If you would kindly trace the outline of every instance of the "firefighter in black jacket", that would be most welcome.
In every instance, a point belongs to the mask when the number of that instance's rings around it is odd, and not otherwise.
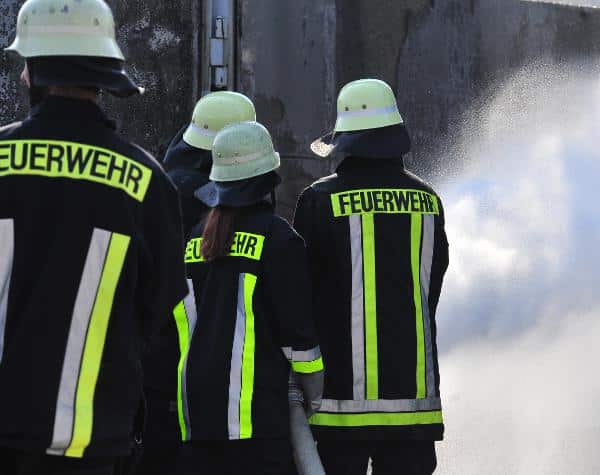
[[[210,208],[194,197],[195,191],[208,183],[212,164],[211,150],[217,133],[226,126],[237,122],[254,121],[256,117],[254,105],[247,97],[239,93],[227,91],[222,91],[209,94],[200,99],[194,110],[191,123],[181,130],[173,139],[164,158],[164,167],[178,189],[182,203],[184,235],[186,239],[194,226],[207,214]],[[143,438],[144,451],[136,472],[140,475],[161,475],[171,470],[179,455],[181,443],[178,433],[176,414],[176,375],[172,368],[176,363],[179,356],[175,324],[174,320],[155,338],[144,359],[145,379],[145,392],[148,416]]]
[[[306,240],[312,275],[316,323],[325,362],[328,368],[322,408],[310,419],[327,475],[365,475],[369,459],[373,462],[374,474],[432,474],[436,466],[434,441],[442,440],[443,434],[437,355],[435,313],[448,261],[448,245],[444,228],[444,214],[439,196],[424,182],[404,169],[402,156],[410,150],[410,142],[391,88],[382,81],[369,79],[352,82],[343,88],[338,99],[338,117],[335,132],[314,143],[312,148],[319,155],[326,156],[335,151],[346,156],[334,175],[318,181],[304,191],[299,200],[294,225]]]
[[[121,459],[131,453],[136,419],[142,397],[141,348],[145,338],[158,328],[187,291],[178,197],[174,187],[157,162],[148,153],[120,137],[96,103],[100,88],[121,97],[141,92],[123,71],[123,56],[115,40],[112,12],[102,0],[66,0],[59,5],[49,0],[27,0],[20,11],[13,50],[26,58],[24,78],[29,85],[34,106],[27,120],[0,128],[0,473],[21,475],[114,474]]]
[[[267,130],[255,121],[226,126],[216,137],[213,150],[212,182],[197,192],[197,197],[212,209],[206,221],[193,230],[185,255],[190,293],[174,313],[180,337],[181,359],[179,366],[178,412],[182,439],[187,442],[177,474],[195,474],[203,471],[212,475],[240,473],[251,475],[283,475],[295,473],[290,440],[288,397],[288,381],[291,368],[304,391],[306,411],[309,415],[319,408],[322,388],[323,364],[312,321],[309,276],[304,241],[283,219],[274,214],[274,205],[269,200],[280,180],[275,171],[281,163]]]

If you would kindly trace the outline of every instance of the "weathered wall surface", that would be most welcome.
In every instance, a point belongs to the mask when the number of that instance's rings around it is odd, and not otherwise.
[[[282,196],[282,212],[291,213],[298,191],[316,177],[329,171],[333,164],[311,158],[308,143],[334,123],[336,93],[345,82],[363,77],[376,77],[388,81],[396,90],[401,110],[413,137],[414,151],[408,159],[409,166],[429,177],[453,157],[438,153],[452,142],[467,115],[512,72],[533,62],[562,62],[600,56],[600,11],[514,0],[344,0],[282,2],[275,0],[241,0],[245,10],[240,46],[242,61],[240,88],[258,101],[259,117],[274,130],[278,145],[285,157],[284,174],[288,180]]]
[[[107,95],[102,99],[111,115],[118,119],[119,129],[143,146],[156,153],[163,151],[169,140],[189,118],[198,92],[198,35],[200,20],[200,0],[171,0],[167,2],[158,1],[130,0],[126,2],[115,0],[108,0],[115,13],[118,29],[118,40],[128,60],[127,68],[140,85],[146,87],[147,93],[141,97],[126,99],[117,99]],[[0,53],[0,123],[4,124],[23,117],[28,111],[27,99],[19,82],[19,74],[22,68],[23,61],[14,54]],[[4,47],[13,40],[18,9],[24,1],[0,0],[0,46]]]
[[[411,167],[428,175],[452,156],[439,156],[438,150],[452,141],[465,116],[515,70],[536,61],[562,62],[600,56],[600,11],[516,0],[266,0],[238,0],[240,35],[238,39],[238,87],[256,102],[259,120],[268,125],[284,158],[283,173],[288,181],[281,194],[282,213],[289,215],[298,191],[316,177],[330,171],[334,163],[313,159],[308,148],[311,141],[333,125],[336,93],[345,82],[365,76],[384,78],[396,88],[400,107],[416,144],[409,162]],[[132,75],[149,89],[145,97],[119,101],[108,97],[104,102],[119,119],[121,129],[158,156],[172,136],[187,120],[198,94],[199,42],[201,23],[201,0],[173,0],[168,2],[133,0],[125,2],[109,0],[116,13],[120,42],[130,60]],[[26,114],[27,105],[18,81],[21,60],[0,54],[0,122],[6,123]],[[20,0],[0,0],[0,47],[8,44],[12,37]]]

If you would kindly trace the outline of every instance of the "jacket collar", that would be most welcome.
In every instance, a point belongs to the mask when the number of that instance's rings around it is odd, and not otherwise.
[[[351,156],[344,159],[336,169],[337,174],[350,174],[354,175],[359,174],[380,174],[395,171],[405,172],[403,159],[401,157],[397,158],[367,158]]]
[[[49,95],[37,105],[33,107],[30,114],[30,118],[50,118],[53,120],[67,120],[81,122],[98,122],[112,129],[116,129],[116,123],[107,117],[98,105],[90,101],[70,98],[61,96]]]

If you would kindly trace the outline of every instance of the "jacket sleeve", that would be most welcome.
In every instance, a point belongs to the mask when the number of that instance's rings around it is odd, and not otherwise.
[[[439,211],[440,213],[435,226],[435,231],[434,252],[432,265],[429,304],[431,310],[431,314],[435,315],[442,288],[443,280],[449,264],[449,245],[445,229],[445,216],[443,206],[441,201],[438,197]]]
[[[294,227],[303,238],[305,241],[307,246],[309,246],[313,239],[313,223],[315,203],[313,197],[314,191],[310,188],[308,188],[303,191],[298,200],[294,217]]]
[[[172,323],[174,309],[186,295],[188,290],[185,274],[184,253],[184,245],[182,233],[181,212],[178,194],[170,179],[161,171],[155,171],[151,188],[145,203],[143,230],[144,255],[143,267],[140,271],[140,291],[144,318],[143,323],[144,334],[147,340],[160,331],[163,327]]]
[[[276,233],[271,236],[265,269],[265,287],[274,319],[274,323],[283,353],[289,361],[295,378],[302,389],[307,412],[318,409],[322,397],[324,368],[311,311],[312,303],[311,288],[304,240],[289,228],[285,233]]]

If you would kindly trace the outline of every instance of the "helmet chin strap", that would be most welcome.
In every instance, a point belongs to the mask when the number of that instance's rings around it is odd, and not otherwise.
[[[275,209],[277,206],[277,202],[276,193],[274,189],[273,191],[271,191],[270,195],[273,206]]]

